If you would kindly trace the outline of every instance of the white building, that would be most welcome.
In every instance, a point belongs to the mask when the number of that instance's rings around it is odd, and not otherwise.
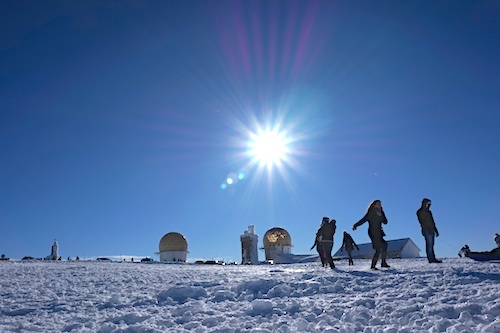
[[[266,260],[270,261],[279,255],[287,254],[291,254],[292,243],[290,235],[285,229],[278,227],[274,227],[266,232],[263,239],[265,255]]]
[[[242,264],[250,264],[255,265],[259,263],[258,256],[258,235],[255,234],[254,229],[254,225],[250,225],[246,231],[244,231],[244,234],[240,236],[242,252]]]
[[[399,258],[415,258],[420,257],[420,250],[416,244],[409,238],[402,238],[404,239],[389,240],[387,241],[388,245],[387,253],[387,257],[392,259]],[[373,248],[371,243],[366,243],[362,244],[358,244],[360,250],[358,251],[355,247],[351,254],[353,258],[364,259],[371,259],[376,251]],[[348,258],[348,255],[346,251],[340,251],[340,247],[339,250],[332,256],[338,259]]]
[[[310,255],[312,254],[278,254],[273,260],[273,264],[285,264],[304,263],[315,262],[319,261],[319,256],[316,254]]]
[[[160,255],[160,261],[165,262],[186,262],[187,258],[188,249],[188,245],[187,241],[183,235],[179,233],[175,232],[171,232],[164,235],[161,239],[159,245],[159,250],[158,254]]]
[[[45,257],[45,260],[58,260],[59,258],[58,248],[58,244],[57,240],[54,240],[54,242],[51,248],[51,253],[49,256]]]

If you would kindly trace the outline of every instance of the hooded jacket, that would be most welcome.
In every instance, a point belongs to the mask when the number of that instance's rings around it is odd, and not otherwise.
[[[427,208],[427,203],[431,201],[425,197],[422,201],[422,204],[420,208],[416,212],[418,220],[421,226],[422,235],[426,235],[432,234],[436,236],[440,235],[437,229],[433,218],[432,213],[428,207]]]

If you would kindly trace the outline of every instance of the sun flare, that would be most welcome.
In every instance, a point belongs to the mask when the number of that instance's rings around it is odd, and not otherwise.
[[[234,137],[227,141],[239,151],[234,155],[234,162],[239,165],[237,170],[231,170],[221,186],[223,190],[233,188],[243,181],[249,184],[251,189],[255,189],[264,182],[268,184],[271,190],[278,183],[283,182],[290,190],[294,190],[294,177],[298,175],[305,175],[305,169],[301,163],[308,154],[305,143],[310,134],[303,127],[302,121],[294,118],[286,119],[286,113],[283,111],[265,116],[258,120],[251,112],[247,118],[235,118],[231,126],[236,129]]]
[[[279,166],[286,159],[289,152],[289,148],[288,146],[289,140],[285,137],[284,133],[277,130],[260,130],[256,133],[251,135],[251,138],[249,144],[249,153],[254,161],[263,166],[271,167],[275,165]]]

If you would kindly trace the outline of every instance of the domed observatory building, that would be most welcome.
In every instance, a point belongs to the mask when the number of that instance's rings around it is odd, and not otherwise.
[[[268,230],[265,234],[263,240],[266,260],[273,260],[276,256],[284,254],[290,254],[291,252],[292,244],[290,235],[285,229],[278,227],[273,228]]]
[[[161,239],[159,245],[159,249],[160,261],[165,262],[186,262],[188,245],[186,238],[182,234],[175,232],[171,232],[164,235]]]

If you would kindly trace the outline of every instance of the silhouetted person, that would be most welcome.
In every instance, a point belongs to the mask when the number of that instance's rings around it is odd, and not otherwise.
[[[500,248],[500,235],[497,233],[495,233],[495,235],[494,240],[497,245],[498,248]]]
[[[372,259],[371,269],[377,270],[376,265],[378,259],[381,255],[381,267],[390,268],[386,261],[388,244],[384,239],[385,234],[382,228],[382,223],[387,224],[388,221],[382,208],[381,201],[379,200],[374,200],[369,206],[365,215],[358,222],[354,224],[352,229],[355,230],[360,226],[366,222],[369,222],[368,233],[371,240],[373,247],[376,251]]]
[[[322,249],[325,260],[325,265],[329,264],[331,269],[334,269],[335,267],[331,253],[333,246],[333,237],[335,233],[336,229],[336,221],[333,219],[329,220],[329,218],[323,219],[327,222],[322,225],[321,230],[321,242],[323,249]]]
[[[470,252],[471,252],[469,247],[468,245],[464,245],[461,249],[458,254],[460,258],[461,257],[464,256],[464,257],[468,257]]]
[[[359,252],[359,248],[358,246],[354,241],[351,235],[345,231],[343,233],[343,242],[341,248],[342,252],[344,248],[345,249],[348,255],[349,263],[349,265],[354,265],[354,263],[352,257],[352,252],[355,246]]]
[[[429,263],[441,263],[441,260],[436,259],[434,251],[434,245],[435,237],[439,237],[439,233],[434,221],[431,210],[430,212],[431,200],[424,197],[421,207],[418,209],[417,213],[418,220],[421,226],[422,235],[424,236],[426,244],[426,250],[427,258]]]
[[[315,246],[321,260],[322,266],[324,268],[327,264],[326,260],[326,256],[323,250],[323,248],[321,240],[322,235],[321,234],[321,229],[324,224],[328,222],[329,218],[325,216],[322,220],[321,224],[316,233],[315,237],[315,241],[310,250],[312,250]]]

